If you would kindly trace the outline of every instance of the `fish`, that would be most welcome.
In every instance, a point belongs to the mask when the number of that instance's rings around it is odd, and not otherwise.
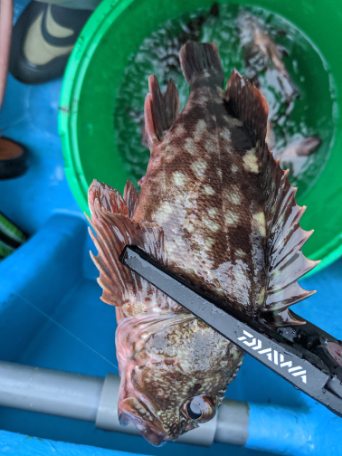
[[[299,156],[300,157],[306,157],[310,155],[321,145],[321,141],[320,137],[316,136],[310,136],[306,137],[301,137],[293,140],[285,147],[281,153],[281,160],[283,161],[292,160]]]
[[[284,64],[283,57],[285,50],[276,44],[258,18],[243,10],[239,15],[237,21],[240,32],[241,45],[244,51],[245,62],[249,77],[261,90],[268,94],[272,107],[267,129],[266,142],[276,158],[280,158],[281,167],[289,169],[291,176],[295,170],[299,173],[302,166],[307,160],[303,158],[308,156],[317,149],[321,142],[318,136],[301,137],[294,140],[286,137],[286,145],[279,149],[277,142],[277,138],[274,130],[272,124],[278,123],[286,128],[290,115],[294,107],[294,101],[299,95],[299,91],[293,82]],[[262,86],[260,76],[265,73],[269,87]],[[274,103],[276,93],[280,94],[281,102]],[[285,108],[283,105],[285,101]]]
[[[307,164],[309,156],[315,153],[321,144],[321,140],[319,136],[297,136],[297,135],[289,140],[288,144],[286,144],[284,148],[280,150],[275,149],[274,154],[276,158],[280,160],[280,164],[283,169],[286,168],[294,176],[299,176],[305,169],[305,165]]]
[[[234,69],[224,89],[224,74],[215,44],[188,41],[180,50],[180,65],[191,90],[187,102],[180,113],[177,89],[171,80],[162,92],[155,75],[149,77],[149,90],[145,100],[145,138],[150,150],[150,158],[145,175],[140,182],[140,192],[128,181],[122,195],[107,184],[94,180],[89,189],[88,198],[91,217],[90,233],[97,250],[97,255],[90,253],[99,273],[98,283],[102,289],[101,300],[117,308],[116,351],[121,379],[118,404],[118,413],[121,424],[133,423],[144,437],[155,446],[169,441],[213,418],[222,401],[228,385],[236,375],[242,362],[242,353],[240,349],[152,285],[124,266],[119,259],[126,245],[136,245],[156,261],[203,293],[219,301],[223,309],[236,309],[253,318],[266,317],[274,326],[302,324],[302,320],[291,313],[288,306],[315,293],[300,287],[296,280],[314,267],[317,263],[306,258],[300,249],[313,232],[301,229],[299,222],[304,210],[295,201],[296,190],[290,184],[287,171],[283,171],[270,152],[266,143],[268,105],[258,88]]]
[[[298,91],[289,74],[283,61],[283,56],[287,52],[275,43],[265,28],[256,17],[247,12],[243,11],[238,17],[237,22],[240,32],[241,45],[244,51],[245,62],[249,73],[249,78],[253,80],[256,84],[259,84],[259,75],[265,71],[269,73],[274,88],[278,89],[281,94],[283,99],[289,104],[298,96]]]
[[[269,120],[267,128],[266,141],[268,146],[272,151],[275,157],[280,159],[282,166],[288,163],[293,163],[295,164],[299,157],[307,157],[313,154],[319,147],[322,143],[320,136],[316,135],[309,136],[295,135],[292,138],[288,139],[287,144],[281,148],[277,147],[277,143],[275,134],[274,130],[270,121]]]

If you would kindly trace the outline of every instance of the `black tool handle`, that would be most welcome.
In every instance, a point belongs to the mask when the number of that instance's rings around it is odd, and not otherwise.
[[[139,248],[132,246],[127,246],[122,254],[121,262],[162,291],[229,340],[300,389],[329,408],[338,415],[342,416],[342,387],[341,380],[342,354],[340,342],[320,329],[309,323],[298,329],[294,328],[277,331],[264,323],[251,321],[246,315],[238,315],[235,310],[230,313],[220,308],[218,304],[209,300],[159,265]],[[329,350],[324,349],[324,343],[330,343]],[[325,359],[320,350],[327,355]],[[312,343],[317,345],[312,350]]]

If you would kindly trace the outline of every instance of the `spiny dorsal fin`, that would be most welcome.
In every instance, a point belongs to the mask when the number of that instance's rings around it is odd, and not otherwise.
[[[139,200],[139,194],[135,188],[131,181],[127,181],[124,190],[124,196],[123,198],[127,205],[129,218],[132,218]]]
[[[298,285],[297,280],[315,266],[317,262],[307,259],[300,250],[303,245],[312,233],[305,231],[298,225],[305,208],[298,206],[295,200],[296,189],[290,185],[287,171],[282,170],[269,151],[266,140],[268,105],[265,99],[258,89],[249,81],[241,76],[238,72],[234,71],[229,81],[226,93],[228,108],[232,114],[241,120],[251,136],[255,145],[255,152],[258,162],[260,178],[264,195],[264,209],[266,224],[267,248],[266,254],[268,262],[266,295],[263,310],[275,313],[274,319],[277,325],[299,324],[303,322],[294,318],[287,307],[311,295],[315,291],[306,291]]]
[[[119,193],[107,185],[94,181],[90,187],[88,195],[91,218],[90,222],[93,230],[88,230],[98,252],[97,257],[90,252],[91,257],[99,271],[100,275],[98,281],[103,290],[101,298],[106,303],[117,306],[122,306],[133,294],[138,300],[141,293],[150,294],[159,292],[153,287],[141,282],[140,277],[132,272],[120,262],[120,257],[126,245],[137,245],[159,261],[163,261],[163,235],[161,231],[151,227],[138,225],[129,218],[130,209]]]
[[[97,203],[102,209],[115,214],[120,214],[126,216],[128,215],[128,210],[127,205],[125,201],[119,192],[113,189],[109,186],[94,179],[88,191],[88,201],[90,209],[94,208]]]
[[[261,93],[260,90],[249,81],[238,73],[238,71],[234,70],[228,82],[227,90],[226,90],[228,106],[234,116],[241,120],[252,136],[255,142],[259,140],[265,141],[267,129],[267,122],[269,110],[267,101]]]
[[[177,88],[172,80],[168,82],[166,91],[162,95],[156,76],[153,75],[149,77],[149,92],[146,97],[144,110],[145,114],[145,137],[148,147],[151,147],[156,142],[161,141],[166,131],[171,127],[175,120],[179,110],[179,100]]]

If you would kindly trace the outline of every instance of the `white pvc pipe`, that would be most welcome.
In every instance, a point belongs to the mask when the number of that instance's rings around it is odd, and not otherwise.
[[[95,422],[97,427],[108,430],[130,433],[137,433],[136,428],[132,426],[123,427],[119,424],[117,413],[117,407],[119,380],[116,376],[107,375],[105,379],[99,377],[85,376],[77,374],[34,367],[5,362],[0,362],[0,406],[9,407]],[[226,443],[243,444],[247,441],[248,406],[244,403],[225,400],[214,419],[187,433],[180,437],[177,441],[205,445],[211,445],[214,441]]]

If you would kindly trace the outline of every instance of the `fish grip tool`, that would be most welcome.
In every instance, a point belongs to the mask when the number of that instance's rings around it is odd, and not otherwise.
[[[203,295],[181,278],[173,274],[136,246],[126,246],[121,256],[121,262],[126,266],[159,289],[183,307],[202,320],[227,339],[291,383],[299,389],[327,407],[337,415],[342,416],[342,343],[318,327],[308,322],[299,326],[275,327],[262,318],[253,318],[245,314],[238,312],[232,307],[227,312],[227,302],[224,310],[216,300]]]

